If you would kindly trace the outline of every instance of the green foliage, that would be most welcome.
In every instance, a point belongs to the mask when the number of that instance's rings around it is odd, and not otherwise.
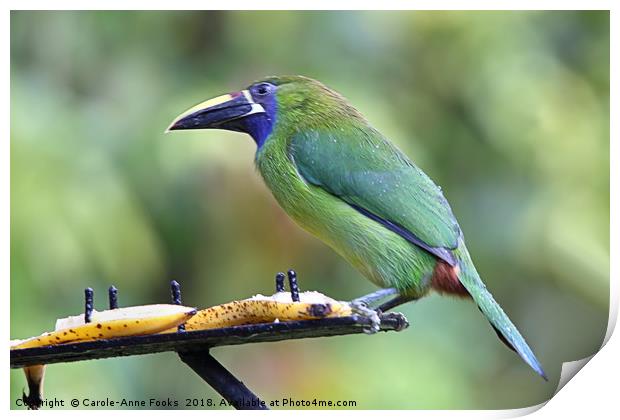
[[[296,227],[281,211],[253,169],[254,143],[245,135],[214,131],[163,135],[169,120],[195,102],[242,87],[269,74],[301,74],[316,78],[345,95],[385,135],[400,146],[443,190],[466,236],[469,249],[485,283],[532,346],[552,380],[545,384],[499,341],[471,303],[434,296],[403,308],[413,327],[401,334],[347,337],[218,349],[215,355],[263,398],[355,399],[359,408],[512,408],[539,403],[554,391],[562,362],[585,357],[598,349],[607,326],[609,276],[609,13],[596,12],[21,12],[11,14],[11,338],[27,337],[52,328],[56,318],[80,312],[83,287],[95,287],[97,307],[103,308],[108,284],[118,286],[121,306],[167,301],[169,279],[181,281],[186,304],[206,306],[271,291],[274,272],[293,267],[299,272],[302,289],[321,290],[335,298],[350,299],[374,289],[329,248]],[[48,366],[47,396],[61,398],[215,398],[215,394],[172,354]],[[20,371],[11,372],[11,401],[20,395],[25,382]]]

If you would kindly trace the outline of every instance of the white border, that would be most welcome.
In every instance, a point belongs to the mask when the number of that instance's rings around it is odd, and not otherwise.
[[[419,418],[505,418],[523,415],[536,411],[531,417],[538,419],[580,419],[587,415],[596,418],[608,418],[610,413],[617,412],[617,393],[620,371],[620,338],[611,335],[617,319],[620,274],[617,269],[618,245],[618,222],[611,216],[611,287],[610,320],[604,348],[588,363],[575,379],[571,381],[541,410],[535,411],[544,405],[517,410],[481,411],[386,411],[385,415],[394,418],[409,418],[413,415]],[[614,75],[619,72],[617,48],[618,24],[616,1],[575,1],[567,0],[562,2],[525,0],[500,3],[496,1],[427,1],[407,2],[392,0],[381,0],[380,8],[394,10],[406,9],[429,10],[453,9],[464,10],[480,10],[484,9],[507,10],[541,9],[546,10],[587,9],[600,9],[611,10],[611,92],[617,94],[618,88]],[[145,8],[156,10],[168,10],[171,4],[160,0],[138,1],[116,0],[80,2],[75,0],[55,1],[31,0],[16,1],[10,0],[3,3],[9,5],[2,17],[1,31],[3,35],[1,45],[3,56],[10,57],[10,9],[22,10],[37,9],[108,9],[129,10]],[[4,151],[0,167],[3,204],[0,208],[2,219],[1,259],[5,282],[4,287],[3,324],[5,343],[9,340],[9,295],[6,291],[10,276],[9,262],[10,240],[10,150],[9,133],[3,142]],[[339,10],[346,9],[376,10],[380,4],[367,2],[362,4],[358,1],[299,1],[295,3],[280,0],[259,2],[263,9]],[[173,5],[179,10],[222,9],[239,10],[256,9],[257,2],[228,0],[224,1],[176,0]],[[611,161],[611,215],[620,214],[617,191],[619,171],[618,125],[612,118],[610,151]],[[4,132],[10,131],[10,65],[8,61],[2,69],[4,83],[2,113],[5,119]],[[201,412],[184,411],[183,416],[195,417],[214,416],[221,417],[259,415],[255,413],[230,411],[205,413]],[[51,410],[37,413],[43,416],[84,416],[80,411],[65,412]],[[323,412],[321,416],[358,416],[364,414],[357,411]],[[154,418],[169,419],[171,413],[164,411],[151,411],[147,414]],[[611,115],[618,117],[617,95],[611,95]],[[9,375],[3,375],[2,395],[9,396]],[[110,416],[108,411],[89,411],[88,416],[100,418]],[[316,416],[315,412],[305,411],[295,413],[302,417]],[[115,411],[114,415],[134,417],[136,413]],[[29,415],[24,411],[9,411],[11,416]],[[288,414],[281,411],[268,413],[279,418]],[[5,366],[9,365],[8,352],[4,352]],[[7,411],[11,403],[6,399]],[[372,416],[382,415],[373,411]]]
[[[384,0],[378,2],[347,0],[298,0],[294,1],[278,0],[266,0],[259,2],[248,0],[230,0],[226,1],[218,0],[203,1],[199,0],[176,0],[171,8],[171,3],[161,0],[91,0],[87,2],[76,0],[57,0],[52,2],[43,0],[8,0],[9,9],[20,10],[54,9],[71,10],[102,10],[106,9],[125,10],[145,9],[150,10],[309,10],[488,10],[607,10],[613,9],[614,0],[593,0],[589,1],[569,0],[562,1],[536,0],[507,1],[479,0],[465,2],[456,0],[422,0],[414,1]]]

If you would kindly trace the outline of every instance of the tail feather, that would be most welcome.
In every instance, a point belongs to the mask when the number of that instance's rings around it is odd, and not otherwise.
[[[511,343],[505,338],[500,330],[496,328],[493,324],[489,322],[489,323],[500,340],[507,347],[512,351],[516,353],[517,353],[517,351]]]
[[[460,271],[459,275],[459,279],[490,323],[500,338],[508,347],[512,349],[535,371],[546,381],[547,377],[543,369],[525,340],[482,282],[471,261],[466,249],[461,254],[459,260]]]
[[[500,330],[498,330],[491,322],[491,326],[498,337],[509,349],[516,353],[517,353],[517,351],[513,345],[504,337]]]

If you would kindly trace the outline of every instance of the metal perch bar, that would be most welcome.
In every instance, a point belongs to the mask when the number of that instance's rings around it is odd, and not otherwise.
[[[182,361],[192,368],[196,373],[229,402],[233,406],[237,409],[264,410],[268,409],[265,405],[261,404],[261,400],[240,381],[234,376],[223,366],[207,351],[202,351],[198,352],[180,352],[178,353]]]

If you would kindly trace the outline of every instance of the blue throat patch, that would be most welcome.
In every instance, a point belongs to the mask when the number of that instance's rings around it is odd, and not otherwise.
[[[265,113],[248,115],[250,116],[242,119],[243,131],[249,134],[254,140],[258,149],[260,149],[273,130],[276,120],[277,108],[277,104],[274,96],[272,95],[259,103],[265,108]]]

